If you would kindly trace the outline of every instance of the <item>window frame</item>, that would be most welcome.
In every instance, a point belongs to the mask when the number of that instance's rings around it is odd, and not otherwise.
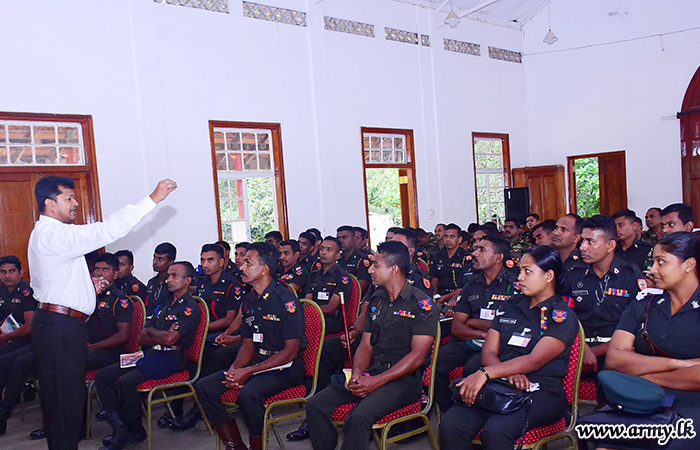
[[[500,139],[502,143],[502,153],[503,167],[504,185],[503,189],[508,189],[512,186],[511,173],[510,151],[509,144],[509,135],[505,133],[472,132],[472,159],[474,175],[475,210],[476,216],[476,220],[479,224],[479,212],[478,189],[477,177],[476,156],[476,139]]]
[[[281,131],[281,125],[277,123],[253,122],[237,122],[231,121],[209,120],[209,128],[211,152],[211,159],[213,171],[213,183],[219,240],[223,240],[223,235],[221,215],[221,208],[218,189],[219,189],[219,178],[216,157],[216,152],[214,136],[215,128],[224,128],[258,130],[265,130],[271,132],[272,146],[272,152],[274,165],[271,169],[274,175],[275,188],[276,192],[276,201],[278,225],[279,230],[286,240],[289,235],[288,212],[287,206],[286,189],[283,159]],[[255,172],[250,171],[251,177],[256,177]],[[246,212],[248,212],[249,206],[246,202]]]

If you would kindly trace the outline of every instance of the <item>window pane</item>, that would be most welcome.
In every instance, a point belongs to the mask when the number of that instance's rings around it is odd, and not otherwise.
[[[251,154],[244,154],[244,169],[247,171],[256,171],[258,170],[257,159],[257,155],[253,153]]]
[[[60,164],[65,164],[72,165],[81,163],[80,158],[80,148],[76,147],[60,147],[59,152],[59,158]]]
[[[269,153],[261,153],[257,156],[259,156],[259,169],[262,171],[267,171],[271,170],[271,158]]]
[[[235,242],[241,242],[249,240],[247,233],[247,227],[245,221],[236,221],[231,224],[232,226],[232,232],[233,236],[232,241]]]
[[[234,242],[233,238],[232,229],[232,224],[229,222],[222,222],[222,234],[223,240],[231,242]]]
[[[56,140],[56,131],[55,127],[51,126],[34,126],[34,144],[55,144]]]
[[[7,147],[0,147],[0,165],[7,164],[8,162],[8,158]]]
[[[368,136],[364,136],[363,139],[363,148],[365,149],[369,148],[370,142],[370,140]]]
[[[492,204],[492,210],[493,214],[495,214],[501,219],[505,218],[505,210],[504,203],[495,203],[497,204]]]
[[[36,147],[35,152],[36,164],[57,164],[57,151],[56,147]]]
[[[493,203],[503,202],[504,200],[504,195],[503,190],[490,190],[490,202]]]
[[[404,152],[402,151],[394,151],[394,156],[396,164],[397,163],[404,163]]]
[[[240,133],[230,132],[226,134],[226,140],[229,151],[240,151],[241,149],[240,137]]]
[[[31,143],[31,127],[23,125],[11,125],[8,127],[9,131],[9,143]]]
[[[269,135],[266,133],[259,133],[257,134],[258,144],[258,151],[269,151],[270,148],[269,143]]]
[[[393,161],[393,152],[391,151],[384,151],[382,152],[383,156],[383,162],[386,163],[392,163]]]
[[[215,151],[223,151],[225,150],[224,137],[224,133],[220,132],[215,132],[214,135],[214,141]]]
[[[0,143],[5,143],[6,141],[6,130],[5,125],[0,125]]]
[[[253,133],[242,133],[242,147],[244,151],[256,151],[256,145],[255,134]]]
[[[78,129],[74,127],[58,127],[58,139],[60,144],[79,144],[79,138]]]
[[[501,168],[501,159],[499,155],[494,155],[492,156],[488,156],[486,159],[486,167],[492,169],[496,169]]]
[[[224,221],[230,221],[234,218],[232,214],[231,207],[231,202],[227,201],[220,201],[220,208],[221,220]]]
[[[477,201],[480,205],[483,203],[487,203],[488,199],[488,194],[487,189],[477,189]]]
[[[370,162],[370,152],[366,150],[364,152],[364,160],[366,163]]]
[[[504,178],[502,174],[489,174],[489,185],[490,187],[501,188],[503,187],[503,178]]]
[[[487,168],[487,158],[486,156],[477,154],[476,156],[475,154],[475,164],[477,169],[480,169]]]
[[[488,174],[478,173],[476,175],[476,181],[477,187],[486,187],[487,185],[487,180]]]
[[[394,138],[394,148],[397,149],[404,149],[403,140],[404,142],[403,138]]]
[[[217,170],[221,171],[225,171],[227,170],[226,161],[226,155],[225,153],[217,152],[216,154],[216,158]]]
[[[238,153],[228,153],[228,171],[243,171],[242,155]]]
[[[386,137],[382,138],[382,148],[385,149],[391,149],[393,145],[393,138],[389,137]]]
[[[381,152],[379,151],[373,151],[375,150],[371,151],[370,162],[377,163],[381,163]]]
[[[249,220],[251,232],[251,239],[254,241],[263,241],[266,233],[277,228],[275,217],[273,182],[273,177],[265,177],[263,178],[251,178],[247,179],[247,192],[249,212]]]
[[[371,137],[371,148],[376,149],[381,148],[381,138],[379,137]]]
[[[227,199],[231,197],[229,189],[228,180],[223,179],[225,180],[219,180],[218,182],[219,198],[222,199]]]
[[[16,147],[10,147],[10,160],[12,164],[33,164],[32,147]]]

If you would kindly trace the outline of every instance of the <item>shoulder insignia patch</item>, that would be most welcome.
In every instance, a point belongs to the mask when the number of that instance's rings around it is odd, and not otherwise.
[[[349,281],[349,278],[347,276],[343,276],[341,280],[343,284],[347,285]]]
[[[429,289],[431,288],[431,283],[429,279],[425,278],[424,277],[423,282],[424,286]]]
[[[514,268],[515,265],[513,260],[511,259],[508,260],[507,259],[505,263],[507,267],[511,269]]]
[[[184,310],[185,317],[186,316],[191,316],[193,309],[190,307],[186,307]]]
[[[563,296],[562,299],[567,303],[569,307],[573,309],[575,306],[575,300],[570,296]]]
[[[473,258],[471,254],[467,255],[464,260],[471,261]]]
[[[315,265],[316,269],[321,269],[322,267],[320,262],[316,262]]]
[[[296,272],[297,275],[302,275],[303,271],[304,270],[300,267],[297,267],[295,272]]]
[[[552,319],[553,317],[554,322],[559,323],[561,323],[565,321],[567,316],[567,312],[565,311],[557,310],[553,310]]]
[[[367,259],[372,260],[373,260],[374,255],[370,253],[367,255]]]
[[[640,279],[642,278],[638,279],[638,286],[640,290],[648,289],[646,288],[648,287],[646,279]]]
[[[29,289],[26,289],[22,291],[22,295],[27,296],[29,296]]]
[[[137,291],[139,290],[139,285],[137,284],[133,284],[132,287],[132,291],[136,292]]]
[[[419,301],[419,306],[425,311],[431,311],[433,307],[431,300],[427,298],[426,298]]]
[[[370,265],[370,261],[368,259],[364,259],[363,262],[366,267],[369,267]]]
[[[122,308],[127,309],[129,305],[130,301],[127,299],[120,299],[120,303],[122,307]]]
[[[291,313],[295,313],[296,311],[296,306],[294,302],[295,301],[290,301],[286,303],[285,302],[285,307],[288,312]]]

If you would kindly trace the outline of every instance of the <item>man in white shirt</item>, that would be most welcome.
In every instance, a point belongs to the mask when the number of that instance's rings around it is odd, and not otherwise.
[[[96,292],[84,256],[127,235],[140,220],[177,187],[175,182],[167,179],[159,182],[153,193],[135,205],[128,205],[103,222],[86,225],[72,225],[76,218],[77,203],[74,192],[75,182],[69,177],[44,177],[36,184],[35,193],[41,216],[30,236],[28,248],[28,260],[32,279],[31,284],[39,305],[33,319],[31,332],[41,389],[40,394],[49,449],[77,450],[85,402],[85,365],[88,339],[86,321],[96,307]]]

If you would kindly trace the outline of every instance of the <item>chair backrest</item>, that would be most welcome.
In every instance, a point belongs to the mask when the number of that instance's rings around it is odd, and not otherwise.
[[[362,290],[358,280],[353,274],[347,274],[351,277],[352,285],[350,297],[347,301],[345,306],[348,323],[348,327],[354,324],[356,320],[359,313],[359,307],[361,299]]]
[[[139,336],[143,327],[145,322],[146,312],[144,304],[139,296],[131,295],[133,296],[128,296],[132,302],[133,308],[131,325],[129,339],[126,344],[126,348],[129,353],[133,353],[139,351]]]
[[[435,370],[433,370],[436,366],[439,352],[441,337],[441,326],[438,320],[436,335],[432,346],[431,363],[427,368],[423,377],[423,386],[428,388],[428,397],[429,399],[423,411],[423,412],[427,414],[431,407],[433,402]]]
[[[294,294],[298,299],[298,292],[290,285],[285,282],[284,283],[290,291],[294,293]]]
[[[563,380],[564,388],[568,401],[572,407],[571,416],[572,418],[568,428],[572,428],[576,423],[579,399],[579,392],[580,382],[583,364],[585,336],[583,328],[579,321],[579,331],[572,346],[570,354],[567,374]]]
[[[199,373],[200,366],[209,325],[209,310],[205,301],[198,296],[192,296],[197,302],[200,308],[201,316],[200,320],[195,333],[195,337],[193,343],[187,349],[187,361],[198,365],[197,374]]]
[[[300,300],[304,304],[305,326],[305,333],[307,341],[307,345],[304,351],[303,357],[305,365],[305,375],[313,378],[312,388],[307,396],[314,395],[317,384],[317,376],[325,333],[325,320],[323,312],[317,304],[311,300],[305,299]]]

